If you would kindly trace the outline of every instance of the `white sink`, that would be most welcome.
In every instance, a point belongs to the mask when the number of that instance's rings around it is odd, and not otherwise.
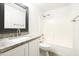
[[[8,41],[11,41],[7,38],[0,41],[0,49],[12,43]]]
[[[14,43],[18,43],[28,40],[28,37],[20,37],[10,40]]]
[[[11,38],[7,38],[0,41],[0,49],[2,49],[2,48],[14,45],[25,41],[28,41],[28,37],[20,36],[22,37]]]

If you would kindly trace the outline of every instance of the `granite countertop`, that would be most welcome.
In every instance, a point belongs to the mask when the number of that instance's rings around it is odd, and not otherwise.
[[[17,47],[21,45],[29,42],[36,39],[41,37],[41,35],[25,35],[23,36],[10,38],[6,38],[0,41],[0,54],[10,50]]]

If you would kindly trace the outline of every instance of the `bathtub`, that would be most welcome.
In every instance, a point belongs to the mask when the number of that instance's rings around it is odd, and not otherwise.
[[[49,55],[52,56],[73,56],[73,46],[68,46],[57,43],[53,42],[52,43],[51,45],[49,42],[44,42],[42,43],[46,43],[50,45],[51,47],[49,49]],[[45,57],[44,50],[40,50],[42,55],[44,55]]]

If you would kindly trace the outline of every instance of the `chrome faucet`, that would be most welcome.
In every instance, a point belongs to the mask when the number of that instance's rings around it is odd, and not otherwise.
[[[21,35],[21,32],[19,27],[17,30],[17,36]]]

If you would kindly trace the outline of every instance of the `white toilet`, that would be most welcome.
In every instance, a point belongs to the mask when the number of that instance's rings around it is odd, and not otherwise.
[[[47,43],[45,42],[41,42],[40,44],[40,48],[42,51],[43,52],[44,52],[46,56],[49,56],[49,51],[51,46]]]
[[[44,35],[42,33],[42,37],[40,39],[40,50],[41,50],[43,55],[46,54],[44,55],[49,56],[49,52],[51,45],[50,47],[50,43],[49,45],[48,43],[44,41]]]

